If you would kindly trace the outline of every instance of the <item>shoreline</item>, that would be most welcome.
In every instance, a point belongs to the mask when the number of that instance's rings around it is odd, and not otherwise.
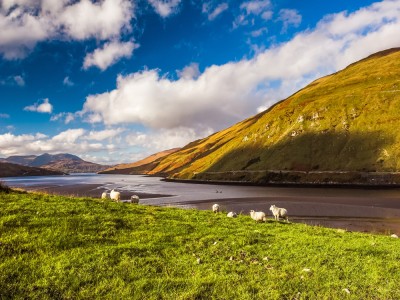
[[[217,185],[224,186],[228,185],[235,186],[251,186],[268,187],[307,188],[337,188],[360,189],[369,189],[373,190],[386,189],[400,189],[400,184],[395,183],[391,184],[381,184],[359,183],[336,183],[332,182],[310,183],[305,182],[301,183],[297,182],[275,182],[261,183],[246,181],[213,180],[186,179],[180,179],[170,178],[158,176],[153,177],[162,177],[161,181],[170,182],[183,183],[202,184]],[[141,176],[149,176],[151,175],[144,174]]]

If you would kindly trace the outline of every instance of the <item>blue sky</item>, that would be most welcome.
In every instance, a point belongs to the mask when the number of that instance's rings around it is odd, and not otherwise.
[[[319,1],[257,0],[251,1],[137,0],[59,0],[0,0],[0,156],[68,152],[96,162],[106,163],[131,162],[158,151],[179,146],[227,127],[264,109],[288,96],[314,79],[341,69],[351,63],[377,51],[400,46],[400,0],[370,1]]]

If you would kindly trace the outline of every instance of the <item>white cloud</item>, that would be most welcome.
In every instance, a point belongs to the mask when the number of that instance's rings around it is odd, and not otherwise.
[[[297,27],[301,24],[302,18],[302,17],[297,10],[291,9],[282,9],[279,11],[279,15],[278,20],[283,22],[282,32],[286,32],[289,27],[290,26]]]
[[[78,40],[82,40],[93,37],[103,40],[119,36],[122,29],[125,28],[129,28],[132,15],[133,6],[131,1],[127,0],[105,0],[101,2],[95,3],[89,0],[81,0],[81,1],[65,7],[58,17],[58,20],[63,27],[66,33],[71,37]]]
[[[74,113],[70,113],[62,112],[60,113],[51,115],[50,121],[58,121],[64,119],[64,123],[67,124],[75,120],[75,115]]]
[[[21,75],[16,75],[14,76],[8,76],[6,79],[0,80],[0,85],[14,86],[16,85],[20,87],[26,86],[25,85],[25,80],[23,76]]]
[[[271,3],[270,0],[262,0],[260,1],[250,1],[242,3],[240,6],[241,9],[245,10],[248,15],[250,14],[259,15],[264,12],[271,7]]]
[[[15,82],[17,85],[23,87],[21,86],[25,86],[25,81],[23,77],[19,75],[15,76],[13,78]]]
[[[265,21],[271,20],[273,14],[272,7],[270,0],[255,0],[253,1],[248,1],[241,4],[240,7],[242,13],[237,16],[233,24],[233,28],[237,28],[237,27],[249,24],[254,24],[254,16],[258,16]]]
[[[3,2],[0,8],[0,53],[6,59],[17,59],[24,58],[35,47],[38,42],[54,39],[65,39],[82,40],[93,38],[100,40],[105,40],[116,39],[121,36],[122,32],[131,30],[130,25],[130,21],[133,17],[133,3],[129,0],[106,0],[94,2],[87,0],[72,1],[68,0],[43,0],[39,1],[17,0],[8,0]]]
[[[102,48],[97,49],[92,53],[87,54],[84,60],[83,66],[85,70],[92,66],[95,66],[102,70],[106,69],[111,65],[115,63],[122,58],[130,58],[132,54],[134,49],[138,47],[138,45],[131,42],[121,42],[115,41],[104,44]]]
[[[69,77],[70,76],[66,76],[63,81],[63,85],[68,86],[74,86],[74,84]]]
[[[257,30],[255,30],[250,33],[252,35],[250,36],[257,37],[262,36],[263,34],[268,32],[268,29],[265,27],[263,27]]]
[[[199,68],[199,64],[197,63],[191,63],[191,64],[187,66],[181,70],[178,70],[177,73],[180,78],[187,79],[195,79],[201,74]]]
[[[224,3],[226,2],[220,4],[211,11],[210,6],[212,4],[208,3],[204,3],[203,6],[202,12],[207,14],[208,16],[208,20],[212,21],[229,8],[229,7],[228,3]]]
[[[372,5],[350,14],[344,12],[326,17],[317,24],[316,28],[299,33],[291,41],[268,48],[251,59],[244,59],[238,62],[231,62],[221,66],[211,66],[205,69],[203,73],[195,77],[188,76],[173,80],[161,74],[159,70],[146,70],[123,76],[118,76],[116,88],[112,91],[101,94],[88,96],[81,114],[92,122],[102,122],[109,125],[135,123],[157,129],[172,129],[181,127],[192,128],[198,133],[206,127],[216,131],[256,113],[261,106],[267,107],[279,100],[288,96],[315,78],[334,72],[353,62],[377,51],[398,46],[400,42],[400,0],[386,0]]]
[[[211,134],[213,130],[209,129],[206,129],[200,132],[196,132],[194,129],[185,127],[180,127],[172,129],[165,129],[154,131],[146,132],[137,132],[127,135],[125,139],[127,143],[131,146],[137,147],[144,148],[145,155],[149,155],[161,151],[178,147],[182,147],[192,141],[202,138]]]
[[[148,0],[148,2],[152,5],[155,10],[161,17],[165,18],[177,12],[178,7],[181,1],[182,0]]]
[[[0,118],[5,118],[3,119],[8,118],[11,116],[9,114],[1,113],[0,114]]]
[[[126,130],[122,128],[118,128],[116,129],[108,129],[100,131],[90,131],[88,135],[84,139],[101,141],[103,140],[117,137],[119,135]]]
[[[114,150],[116,146],[97,142],[101,139],[89,139],[86,137],[87,131],[81,128],[65,130],[64,131],[52,137],[47,136],[41,133],[32,134],[16,135],[10,133],[0,134],[0,156],[37,154],[42,154],[46,152],[51,153],[59,153],[66,152],[78,155],[87,155],[102,152],[107,153]],[[96,132],[94,131],[89,132],[89,137],[99,137],[105,134],[103,131]],[[91,142],[90,140],[94,140],[96,142]],[[117,161],[122,158],[118,157]]]
[[[29,111],[43,113],[52,113],[53,107],[48,98],[44,99],[43,99],[42,103],[37,102],[32,105],[28,106],[27,105],[24,109],[25,111]]]

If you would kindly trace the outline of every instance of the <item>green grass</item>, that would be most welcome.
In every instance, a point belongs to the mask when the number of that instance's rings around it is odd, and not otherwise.
[[[229,219],[222,213],[216,215],[209,211],[202,211],[115,203],[98,199],[66,197],[14,192],[0,193],[0,299],[400,299],[400,241],[391,237],[338,231],[333,229],[275,222],[256,223],[247,216],[240,216],[236,219]],[[349,289],[349,295],[343,289]],[[306,273],[305,268],[312,270]]]

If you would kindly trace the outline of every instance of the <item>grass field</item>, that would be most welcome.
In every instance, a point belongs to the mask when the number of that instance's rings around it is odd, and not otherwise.
[[[173,208],[115,203],[105,200],[86,198],[74,198],[17,192],[0,192],[0,299],[400,299],[400,240],[386,236],[347,232],[300,224],[280,223],[271,220],[265,223],[256,223],[247,216],[242,215],[235,219],[228,219],[224,213],[214,214],[210,211],[185,210]]]

